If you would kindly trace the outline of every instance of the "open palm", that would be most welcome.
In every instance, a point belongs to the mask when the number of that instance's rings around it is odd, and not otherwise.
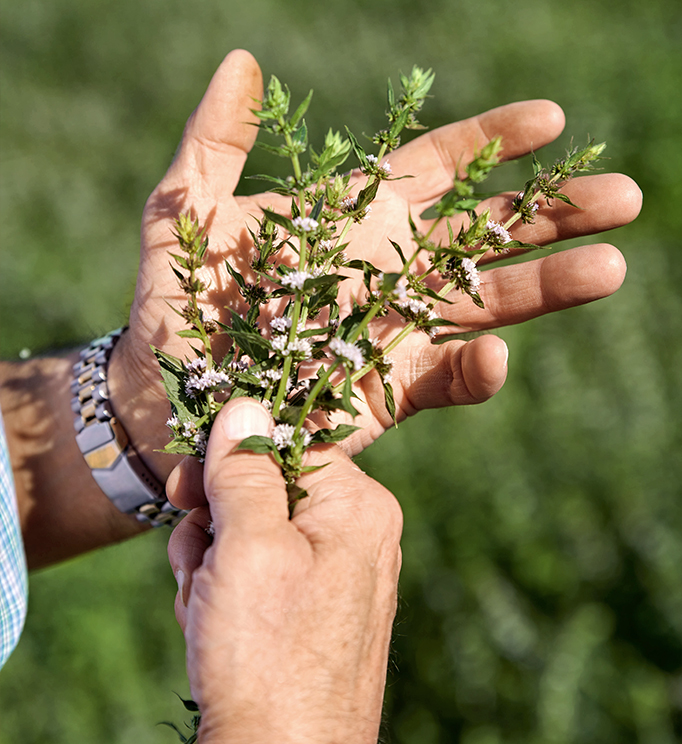
[[[284,213],[287,205],[272,194],[235,198],[234,191],[257,133],[251,108],[262,95],[262,77],[256,62],[246,51],[234,51],[221,64],[197,110],[189,120],[176,158],[146,205],[143,218],[141,263],[129,330],[121,344],[116,363],[127,370],[127,384],[120,389],[121,406],[136,403],[138,429],[150,440],[145,454],[163,476],[173,465],[152,453],[169,439],[164,427],[167,405],[150,343],[178,357],[189,355],[188,343],[174,334],[185,322],[168,308],[168,302],[178,308],[185,299],[169,266],[168,250],[174,250],[173,219],[188,210],[207,226],[212,252],[206,267],[210,282],[206,309],[212,317],[224,318],[226,306],[239,307],[240,298],[222,263],[226,258],[243,270],[248,264],[252,248],[248,227],[263,207],[272,206]],[[352,227],[347,256],[367,259],[383,270],[396,270],[398,258],[388,238],[410,250],[409,214],[425,232],[429,223],[418,217],[451,188],[457,163],[462,169],[479,149],[495,136],[502,136],[504,160],[516,159],[554,140],[564,128],[562,109],[550,101],[536,100],[507,105],[420,136],[389,156],[394,175],[412,175],[410,179],[383,182],[369,220]],[[490,330],[607,296],[619,287],[626,271],[622,255],[611,245],[597,244],[549,255],[521,264],[484,270],[480,290],[486,309],[478,308],[467,296],[453,292],[454,304],[437,306],[437,312],[466,330]],[[398,418],[404,418],[420,409],[485,401],[501,387],[506,375],[507,350],[504,342],[491,334],[434,346],[424,333],[412,333],[394,352],[393,384]],[[600,175],[575,179],[565,189],[580,210],[555,201],[552,207],[542,206],[533,225],[516,225],[512,233],[516,239],[541,245],[615,228],[636,218],[642,200],[638,187],[623,175]],[[371,373],[356,384],[361,416],[354,421],[363,428],[344,443],[350,454],[358,453],[391,425],[378,375]],[[510,215],[511,193],[480,204],[503,221]],[[362,292],[360,272],[348,272],[357,275],[342,284],[341,305]],[[389,338],[404,321],[390,317],[374,322],[373,334]],[[491,255],[480,263],[492,264],[496,259]],[[356,192],[365,179],[358,173]],[[276,310],[265,305],[263,315]]]

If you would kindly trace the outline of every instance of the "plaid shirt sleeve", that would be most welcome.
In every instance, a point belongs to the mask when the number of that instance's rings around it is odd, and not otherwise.
[[[0,413],[0,669],[2,667],[17,643],[23,626],[26,613],[28,593],[27,570],[19,526],[16,499],[7,445]]]

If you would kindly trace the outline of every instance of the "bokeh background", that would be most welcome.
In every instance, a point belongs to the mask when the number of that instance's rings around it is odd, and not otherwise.
[[[316,91],[308,122],[317,143],[329,126],[373,133],[383,122],[385,79],[418,64],[438,73],[423,119],[431,128],[518,99],[546,97],[560,102],[567,114],[566,134],[542,156],[548,160],[588,134],[609,143],[607,169],[631,174],[644,189],[644,207],[638,222],[603,237],[623,249],[630,267],[623,289],[611,299],[501,331],[511,350],[509,382],[492,401],[474,408],[425,413],[388,434],[359,459],[362,466],[396,493],[405,511],[404,567],[385,713],[384,741],[402,744],[626,744],[670,744],[680,740],[682,696],[682,357],[680,9],[678,0],[594,0],[563,3],[540,0],[348,0],[336,4],[299,0],[208,0],[188,3],[177,0],[1,0],[0,354],[5,358],[75,346],[124,323],[134,288],[141,207],[172,158],[183,127],[224,54],[238,46],[254,52],[267,76],[275,72],[301,99],[311,86]],[[174,581],[165,559],[166,532],[161,531],[33,575],[29,618],[20,646],[0,675],[0,743],[167,743],[177,739],[157,721],[186,718],[174,692],[187,695],[182,639],[173,617]],[[530,172],[528,161],[501,169],[499,179],[513,189]],[[246,167],[251,174],[274,167],[261,152]]]

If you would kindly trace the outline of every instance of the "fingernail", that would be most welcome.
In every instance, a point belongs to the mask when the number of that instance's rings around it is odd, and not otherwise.
[[[186,606],[186,600],[184,595],[184,591],[185,577],[183,570],[178,570],[175,575],[176,580],[178,585],[178,591],[183,604]]]
[[[258,435],[263,436],[268,436],[270,432],[271,418],[269,413],[260,404],[249,401],[239,402],[224,413],[222,420],[223,431],[229,440],[240,441],[250,436]]]
[[[505,353],[504,366],[507,367],[509,356],[509,349],[506,343],[502,342],[504,343],[505,351]]]

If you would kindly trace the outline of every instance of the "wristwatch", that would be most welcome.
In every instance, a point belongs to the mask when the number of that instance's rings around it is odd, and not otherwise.
[[[78,447],[82,452],[96,482],[104,493],[120,511],[135,516],[139,521],[155,527],[163,525],[175,526],[187,512],[172,507],[165,494],[165,488],[146,466],[132,445],[123,427],[116,417],[110,403],[107,381],[107,365],[113,349],[126,328],[121,328],[101,338],[92,341],[88,347],[80,352],[80,360],[73,366],[74,378],[71,384],[72,409],[76,415],[74,422]]]

